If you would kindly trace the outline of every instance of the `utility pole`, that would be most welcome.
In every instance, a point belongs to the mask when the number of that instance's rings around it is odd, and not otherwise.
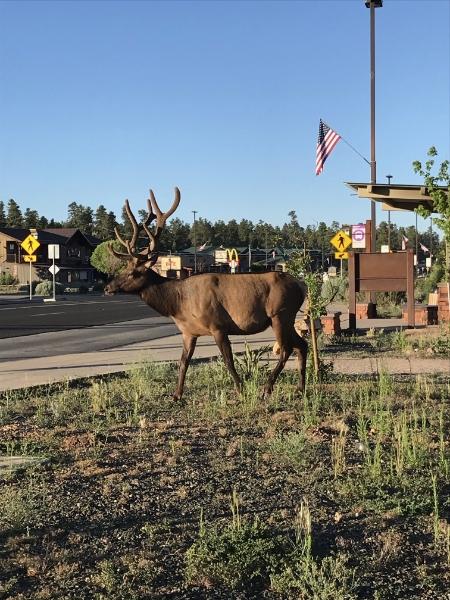
[[[365,6],[370,9],[370,57],[371,107],[371,184],[376,184],[376,179],[375,124],[375,8],[383,7],[383,0],[365,0]],[[375,253],[376,249],[376,204],[375,200],[371,200],[371,245],[370,252]]]
[[[196,246],[196,215],[198,211],[193,210],[194,220],[194,232],[193,230],[194,238],[194,274],[198,273],[197,272],[197,265]]]
[[[388,244],[389,250],[391,249],[390,244],[391,225],[390,216],[390,210],[388,210]],[[386,175],[386,178],[388,179],[388,183],[390,187],[390,183],[393,176],[391,175]]]
[[[371,184],[376,184],[376,171],[375,116],[375,8],[383,7],[383,0],[365,0],[365,6],[370,9],[370,86],[371,90],[370,94],[371,100],[371,159],[370,163],[371,167]],[[371,200],[371,236],[370,253],[376,253],[376,203],[374,199]],[[366,299],[376,305],[376,292],[366,292]]]

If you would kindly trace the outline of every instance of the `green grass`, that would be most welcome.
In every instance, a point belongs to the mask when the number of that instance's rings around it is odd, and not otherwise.
[[[340,599],[445,597],[450,574],[450,375],[393,376],[388,370],[389,360],[377,376],[338,376],[329,371],[319,383],[309,372],[305,396],[296,394],[297,371],[284,370],[270,399],[260,397],[266,369],[248,352],[241,367],[248,372],[241,397],[221,359],[194,364],[188,372],[184,405],[170,401],[177,377],[177,365],[146,362],[135,365],[129,373],[12,391],[0,395],[0,451],[1,455],[26,454],[51,457],[51,463],[27,471],[3,473],[0,485],[0,597],[50,598],[74,588],[80,598],[118,598],[160,597],[213,598],[217,590],[226,597]],[[390,337],[389,352],[401,352],[410,339],[398,333]],[[371,337],[363,339],[376,353]]]

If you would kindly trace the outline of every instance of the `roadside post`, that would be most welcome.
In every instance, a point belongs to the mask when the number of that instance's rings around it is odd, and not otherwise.
[[[55,259],[58,258],[58,260],[60,255],[59,252],[59,244],[49,244],[48,247],[49,258],[52,258],[52,265],[49,269],[53,276],[53,301],[56,301],[56,291],[55,278],[56,274],[59,270],[58,266],[55,265]]]

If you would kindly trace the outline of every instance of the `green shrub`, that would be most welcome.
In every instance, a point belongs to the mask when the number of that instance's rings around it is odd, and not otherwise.
[[[40,296],[53,296],[53,281],[48,281],[43,281],[37,285],[35,291],[35,295]],[[55,284],[55,294],[60,295],[64,293],[65,286],[57,281]]]
[[[214,529],[206,530],[187,552],[187,578],[189,582],[194,583],[208,581],[210,585],[226,584],[234,589],[246,582],[250,581],[260,585],[267,585],[272,574],[280,570],[284,560],[292,548],[292,544],[287,537],[274,533],[256,520],[252,523],[245,522],[237,529],[226,528],[220,531]]]
[[[264,266],[256,262],[251,264],[251,272],[257,272],[257,273],[261,272],[265,272],[266,270],[265,266]]]
[[[321,296],[327,300],[327,304],[334,302],[341,302],[345,303],[348,302],[348,279],[346,278],[332,277],[325,281],[322,286]]]
[[[14,285],[18,283],[18,279],[14,277],[9,273],[0,273],[0,285]]]
[[[29,293],[29,285],[28,283],[26,284],[19,284],[18,289],[19,292],[24,293]],[[32,283],[32,292],[33,296],[35,294],[35,290],[37,286],[40,282],[39,280],[33,280]]]
[[[87,294],[89,290],[89,289],[88,285],[84,284],[80,284],[79,289],[78,287],[78,292],[82,294]]]
[[[437,284],[444,281],[445,277],[445,266],[440,262],[436,262],[433,266],[428,277],[425,280],[423,291],[424,297],[426,302],[428,301],[428,297],[429,293],[433,291]]]
[[[95,292],[102,292],[104,291],[105,283],[103,282],[98,282],[94,284],[92,290]]]

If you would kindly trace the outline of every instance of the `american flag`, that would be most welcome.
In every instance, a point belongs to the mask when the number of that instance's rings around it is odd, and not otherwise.
[[[316,159],[316,176],[322,172],[324,164],[326,160],[337,143],[341,139],[339,135],[320,119]]]
[[[201,251],[203,251],[205,249],[206,245],[206,243],[204,243],[204,244],[200,246],[198,250]]]
[[[430,252],[430,250],[425,246],[421,243],[420,244],[421,249],[425,252]]]

